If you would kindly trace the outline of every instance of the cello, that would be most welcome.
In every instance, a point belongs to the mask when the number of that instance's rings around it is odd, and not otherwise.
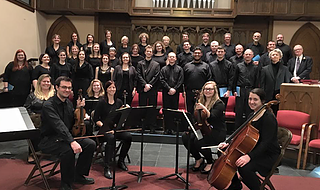
[[[230,144],[225,151],[218,149],[222,154],[215,162],[207,178],[208,183],[212,186],[219,190],[225,189],[231,181],[237,170],[237,167],[235,163],[240,157],[250,152],[256,145],[258,141],[259,137],[259,132],[256,128],[251,125],[251,122],[255,119],[266,109],[270,108],[271,105],[275,105],[279,103],[276,99],[263,105],[257,112],[247,119],[247,121],[240,126],[225,142]]]
[[[75,123],[72,129],[72,135],[76,137],[77,136],[84,136],[86,133],[86,126],[84,122],[84,118],[86,113],[85,109],[81,106],[82,107],[77,108],[74,112]],[[79,89],[78,93],[78,97],[80,98],[81,101],[83,98],[82,93],[82,89]]]

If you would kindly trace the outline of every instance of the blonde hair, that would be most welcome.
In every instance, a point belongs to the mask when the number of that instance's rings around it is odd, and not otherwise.
[[[41,83],[44,78],[49,78],[51,82],[51,78],[49,74],[43,74],[38,78],[37,83],[37,85],[35,89],[34,94],[36,97],[37,98],[41,100],[47,100],[51,97],[54,96],[54,91],[55,93],[53,85],[50,83],[51,84],[49,89],[49,93],[46,95],[42,92]]]
[[[101,58],[100,48],[100,44],[98,43],[94,43],[92,47],[92,53],[88,56],[91,58]],[[93,48],[95,46],[98,45],[99,47],[98,56],[96,57],[94,57],[94,53]]]
[[[88,97],[92,97],[94,96],[93,87],[94,82],[98,82],[99,83],[101,88],[99,92],[99,97],[103,96],[105,93],[102,82],[98,79],[93,79],[90,84],[90,85],[87,90]]]
[[[204,90],[206,85],[211,84],[215,87],[213,87],[214,89],[214,93],[208,105],[207,103],[208,106],[205,107],[209,110],[210,110],[216,102],[220,100],[218,93],[218,91],[216,83],[213,81],[209,81],[205,83],[202,88],[200,94],[199,102],[204,105],[206,105],[206,99],[205,95],[204,94]]]

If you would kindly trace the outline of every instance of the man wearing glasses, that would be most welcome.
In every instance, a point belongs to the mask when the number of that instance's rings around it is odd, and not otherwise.
[[[297,83],[302,79],[310,79],[310,76],[309,76],[312,70],[313,61],[311,57],[305,56],[303,54],[303,47],[300,45],[295,45],[293,50],[294,50],[295,57],[291,58],[288,62],[288,68],[293,77],[291,79],[292,82]]]
[[[63,76],[57,78],[55,83],[56,95],[52,97],[43,104],[41,119],[42,120],[41,131],[41,140],[39,147],[43,153],[58,155],[61,161],[60,167],[61,173],[61,185],[60,189],[67,190],[72,189],[72,184],[74,183],[87,184],[93,184],[95,179],[84,177],[88,175],[91,166],[91,162],[96,145],[94,141],[88,138],[86,139],[74,140],[71,132],[74,122],[74,112],[72,103],[68,98],[72,89],[72,82],[70,78]],[[84,106],[84,100],[77,100],[77,107]],[[75,154],[80,153],[76,166],[75,164]]]

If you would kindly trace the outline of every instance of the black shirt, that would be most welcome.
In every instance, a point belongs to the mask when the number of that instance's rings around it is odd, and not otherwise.
[[[111,80],[111,68],[113,67],[108,67],[108,69],[106,70],[102,70],[100,66],[98,72],[98,78],[102,83],[104,86],[106,82],[110,80]]]
[[[58,62],[59,61],[58,52],[63,49],[64,49],[63,47],[59,46],[59,49],[58,47],[57,51],[53,48],[53,44],[52,46],[48,46],[45,51],[45,53],[49,55],[50,59],[50,67],[53,64]]]
[[[202,49],[201,50],[203,55],[202,54],[201,60],[205,62],[206,60],[206,53],[211,51],[210,43],[206,44],[206,45],[203,43],[198,46]]]
[[[90,63],[93,69],[95,69],[95,68],[100,66],[101,64],[101,56],[100,58],[98,57],[95,58],[91,57],[93,58],[90,57],[88,62]]]
[[[292,49],[288,45],[283,43],[281,46],[277,44],[276,43],[276,48],[278,48],[282,51],[283,55],[282,59],[285,66],[286,64],[287,66],[287,62],[289,61],[289,59],[293,57],[292,53]]]
[[[24,105],[24,106],[27,110],[29,114],[33,114],[33,113],[37,114],[41,114],[42,108],[45,101],[46,100],[42,100],[36,97],[34,93],[33,92],[29,94]]]
[[[125,54],[125,52],[130,54],[131,47],[129,46],[128,45],[125,49],[123,46],[121,46],[117,49],[117,53],[116,57],[119,58],[124,52]]]
[[[87,62],[85,61],[81,66],[80,68],[79,64],[75,65],[73,74],[73,78],[74,80],[81,79],[86,79],[91,81],[94,78],[93,73],[93,69],[91,65]]]
[[[140,55],[136,56],[131,55],[131,59],[132,65],[136,68],[137,68],[138,62],[144,59],[144,57]]]
[[[164,54],[160,56],[153,55],[152,60],[153,60],[159,63],[160,67],[160,69],[164,67],[166,64],[167,56]]]
[[[72,67],[70,63],[66,62],[64,63],[66,64],[62,65],[58,62],[59,63],[54,63],[51,68],[51,75],[52,79],[52,83],[53,85],[55,81],[58,77],[62,76],[66,76],[70,78],[72,77]]]
[[[110,66],[114,68],[118,65],[120,64],[120,63],[119,59],[115,57],[115,59],[110,59],[110,64],[111,62]]]
[[[177,47],[176,52],[177,55],[183,52],[184,51],[183,47],[183,43],[185,42],[182,43]],[[192,51],[193,53],[194,47],[192,44],[190,44],[191,48],[190,46],[190,51]]]
[[[236,54],[235,49],[235,45],[233,44],[229,44],[229,46],[225,44],[222,44],[222,46],[225,50],[226,52],[225,57],[227,60],[231,60],[229,59]]]
[[[235,67],[235,72],[233,82],[233,92],[235,92],[236,86],[245,87],[249,87],[253,88],[258,87],[258,80],[259,70],[258,66],[253,64],[253,62],[251,62],[248,64],[247,64],[244,62],[240,63]]]
[[[170,90],[170,88],[175,88],[173,89],[178,90],[182,84],[184,80],[184,76],[183,69],[179,66],[175,64],[171,66],[172,65],[168,64],[161,69],[160,74],[160,81],[163,87],[165,87],[162,89]]]
[[[215,52],[214,54],[211,52],[207,52],[206,57],[206,61],[204,62],[209,63],[210,63],[216,60],[217,59],[217,55]]]
[[[111,45],[108,45],[106,40],[105,40],[101,42],[100,45],[100,51],[101,55],[105,54],[109,54],[109,50],[111,47],[115,47],[116,46],[112,43]]]
[[[72,53],[72,46],[74,46],[74,42],[72,41],[70,41],[67,45],[69,48],[69,53]],[[79,49],[80,50],[81,50],[82,44],[77,41],[76,44],[76,45]]]
[[[201,89],[204,84],[208,81],[211,80],[211,74],[210,69],[208,64],[202,61],[198,63],[196,63],[193,61],[188,63],[187,63],[183,69],[184,69],[184,83],[186,87],[187,90],[200,89]]]
[[[269,52],[264,53],[260,58],[259,63],[259,67],[261,70],[261,68],[270,64],[271,64],[271,59],[269,57]]]
[[[148,45],[143,46],[145,45],[140,44],[138,45],[139,47],[139,54],[145,58],[145,47]]]
[[[231,62],[225,59],[224,59],[220,61],[218,59],[210,63],[211,72],[213,81],[215,81],[218,87],[227,87],[228,90],[232,90],[232,84],[233,70],[233,66]]]
[[[50,72],[50,67],[49,69],[42,67],[44,66],[39,65],[38,64],[32,72],[32,80],[36,80],[43,74],[50,74],[48,75],[52,74]]]
[[[240,57],[237,55],[232,56],[229,60],[232,62],[232,63],[234,67],[238,64],[244,61],[243,55],[240,56]]]
[[[116,99],[114,104],[109,104],[107,98],[106,100],[104,96],[103,98],[100,99],[96,107],[95,112],[93,119],[95,123],[98,121],[99,121],[103,122],[104,126],[102,127],[105,127],[105,124],[108,130],[107,131],[111,130],[113,125],[112,122],[108,122],[106,123],[105,121],[109,114],[110,113],[120,108],[123,104],[123,103],[120,99]]]
[[[173,50],[170,46],[166,46],[168,47],[165,47],[166,52],[164,53],[167,55],[171,52],[173,52]]]
[[[193,52],[191,52],[191,51],[187,53],[184,51],[177,56],[178,61],[178,65],[182,67],[182,69],[185,65],[186,64],[193,61]]]
[[[83,44],[83,47],[82,45],[84,52],[85,50],[85,55],[87,61],[89,57],[92,52],[93,48],[93,44],[90,48],[88,45],[89,44]]]
[[[72,55],[69,59],[69,57],[67,58],[67,62],[71,64],[72,68],[73,67],[78,64],[78,58],[76,57],[75,59]]]
[[[250,44],[247,44],[246,49],[251,49],[253,51],[254,55],[254,56],[259,55],[261,56],[262,55],[264,51],[264,47],[259,43],[256,45],[252,43],[248,43]]]
[[[70,100],[68,99],[67,98],[65,102],[63,102],[59,99],[57,95],[55,95],[44,102],[42,110],[41,121],[41,134],[42,138],[56,138],[56,140],[64,141],[68,143],[70,143],[74,141],[74,140],[71,134],[72,127],[74,123],[74,117],[73,106]]]

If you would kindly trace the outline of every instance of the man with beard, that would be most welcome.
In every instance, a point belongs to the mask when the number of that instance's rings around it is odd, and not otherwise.
[[[243,53],[244,49],[242,45],[240,44],[239,44],[235,46],[235,49],[236,55],[232,56],[230,59],[230,60],[232,63],[234,67],[238,64],[242,62],[243,62],[244,58],[243,57]]]
[[[231,44],[231,33],[225,33],[224,38],[224,44],[223,42],[222,46],[225,50],[226,52],[225,57],[227,60],[231,60],[229,59],[236,54],[235,51],[235,45],[233,44]]]
[[[185,31],[182,35],[182,43],[178,46],[176,50],[176,54],[179,55],[182,51],[183,53],[183,46],[184,42],[189,41],[189,34],[186,32]],[[194,47],[190,44],[191,45],[190,50],[193,51]]]
[[[188,112],[192,113],[193,114],[195,102],[195,90],[200,90],[205,83],[210,80],[211,80],[211,74],[209,65],[201,60],[202,54],[201,48],[200,47],[196,47],[193,54],[194,58],[195,59],[191,62],[187,63],[183,69],[184,69],[184,83],[186,87],[186,92],[187,108]]]
[[[236,129],[241,126],[250,113],[252,111],[251,110],[248,105],[248,100],[249,92],[253,89],[257,87],[258,87],[259,80],[259,71],[258,66],[254,64],[252,59],[254,55],[252,50],[251,49],[247,49],[244,53],[244,62],[238,64],[235,68],[235,72],[233,80],[233,87],[232,87],[234,95],[237,96],[236,99],[236,104],[235,111],[236,109],[235,125],[235,129]],[[239,86],[240,88],[240,94],[237,94],[236,87]]]
[[[216,51],[219,45],[219,42],[215,41],[212,41],[210,45],[211,51],[206,53],[206,54],[205,58],[206,56],[205,62],[208,63],[212,62],[217,59],[217,56]]]
[[[138,62],[137,69],[137,79],[138,83],[137,86],[137,90],[139,94],[139,106],[157,106],[157,98],[159,83],[159,79],[160,67],[159,63],[153,60],[152,59],[153,54],[153,50],[152,46],[148,45],[145,48],[145,59]],[[156,120],[156,114],[155,110],[150,112],[145,121],[147,126],[149,126],[151,134],[155,132]]]
[[[204,33],[202,34],[202,38],[203,42],[198,46],[201,48],[202,52],[202,56],[201,60],[204,61],[205,61],[206,56],[205,58],[206,53],[211,51],[209,41],[210,36],[209,33]]]
[[[276,48],[278,48],[282,51],[283,55],[282,60],[283,60],[283,64],[286,65],[290,58],[291,59],[293,57],[292,53],[292,49],[288,45],[284,43],[284,36],[282,34],[278,34],[276,38],[277,40]]]
[[[264,51],[264,47],[259,42],[261,38],[261,33],[257,32],[256,31],[253,35],[253,41],[254,42],[247,44],[246,49],[251,49],[253,51],[254,55],[254,57],[258,55],[260,56],[262,55]]]
[[[275,41],[272,40],[268,42],[267,47],[267,52],[263,54],[260,58],[259,63],[259,67],[261,71],[262,67],[266,66],[270,64],[271,64],[271,60],[269,56],[269,53],[274,50],[276,46]]]

